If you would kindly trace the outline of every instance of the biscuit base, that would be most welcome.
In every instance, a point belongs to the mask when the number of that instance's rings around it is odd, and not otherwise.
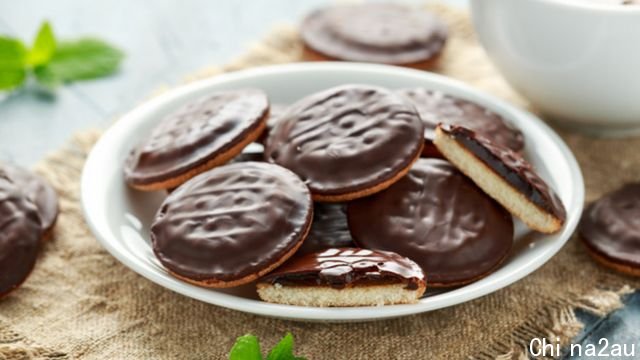
[[[214,156],[206,162],[187,171],[177,176],[160,181],[148,183],[141,183],[127,182],[132,187],[141,191],[157,191],[161,190],[174,189],[190,179],[217,166],[223,165],[241,153],[243,149],[256,140],[262,135],[266,128],[266,120],[270,115],[268,110],[259,121],[258,126],[230,148],[229,149]]]
[[[413,158],[406,167],[397,172],[394,176],[371,187],[348,193],[331,195],[327,194],[312,193],[312,197],[313,201],[322,202],[345,202],[372,195],[386,189],[398,181],[408,173],[415,162],[421,157],[424,144],[422,144]]]
[[[430,70],[435,68],[442,54],[442,49],[429,58],[423,61],[411,63],[403,64],[386,64],[389,65],[401,66],[421,70]],[[303,46],[303,60],[308,61],[345,61],[349,62],[349,60],[345,60],[337,58],[332,57],[321,53],[306,45]]]
[[[563,227],[563,221],[552,214],[545,211],[536,205],[520,192],[512,186],[481,160],[454,139],[444,133],[441,129],[437,128],[434,143],[443,156],[452,163],[463,173],[467,176],[486,193],[503,206],[512,214],[520,219],[532,229],[543,233],[550,234],[558,232]]]
[[[603,266],[620,273],[627,275],[636,277],[640,277],[640,267],[634,267],[628,264],[616,262],[613,260],[602,255],[588,245],[586,243],[583,236],[580,236],[585,247],[590,256],[598,263]]]
[[[194,285],[210,288],[230,288],[246,284],[256,280],[261,277],[274,270],[294,255],[302,245],[308,234],[311,228],[313,216],[313,206],[311,206],[311,210],[307,222],[306,226],[297,244],[274,263],[267,267],[257,272],[238,279],[229,280],[209,279],[198,280],[189,278],[169,270],[168,271],[171,275],[179,279]]]
[[[257,292],[262,300],[273,303],[302,306],[319,307],[342,307],[365,306],[377,306],[399,304],[409,304],[416,303],[423,294],[426,288],[425,284],[414,290],[406,289],[404,284],[356,286],[338,289],[327,286],[285,286],[277,284],[258,283]]]

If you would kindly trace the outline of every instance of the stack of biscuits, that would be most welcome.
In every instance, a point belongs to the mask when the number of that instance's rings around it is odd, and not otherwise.
[[[267,95],[256,88],[211,93],[168,114],[125,160],[125,178],[129,185],[140,190],[170,190],[156,215],[150,230],[154,254],[172,275],[190,283],[213,288],[230,287],[256,282],[258,294],[264,301],[307,306],[350,306],[413,303],[425,293],[427,279],[430,287],[452,287],[468,284],[494,271],[510,254],[514,235],[512,214],[535,230],[551,234],[561,229],[566,215],[560,200],[520,154],[524,144],[522,134],[499,116],[471,102],[426,89],[392,90],[374,86],[353,84],[335,87],[310,95],[272,115]],[[263,154],[240,154],[247,144],[263,139]]]
[[[514,237],[513,214],[534,230],[553,234],[561,229],[567,216],[560,200],[522,155],[524,135],[504,118],[473,102],[429,89],[391,89],[361,84],[346,84],[309,95],[290,105],[271,104],[266,94],[257,88],[212,92],[168,114],[131,152],[124,163],[124,176],[129,186],[142,191],[169,191],[151,226],[150,235],[154,253],[170,274],[187,282],[205,287],[222,288],[254,283],[261,299],[269,302],[305,306],[358,306],[414,303],[424,295],[427,286],[445,288],[464,285],[484,277],[501,265],[510,254]],[[303,23],[302,33],[310,59],[370,61],[424,68],[435,60],[445,42],[446,29],[436,17],[388,4],[331,8],[312,13]],[[264,145],[262,153],[242,154],[244,148],[255,141]],[[368,29],[377,36],[362,35]]]

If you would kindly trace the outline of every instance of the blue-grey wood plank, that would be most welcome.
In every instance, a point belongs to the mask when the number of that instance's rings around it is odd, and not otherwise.
[[[104,117],[95,111],[95,109],[80,100],[69,89],[61,89],[55,94],[55,98],[44,96],[35,91],[23,91],[11,95],[0,101],[0,160],[11,161],[21,164],[28,165],[34,163],[45,154],[62,145],[73,132],[99,122]]]
[[[574,346],[572,355],[570,346],[566,351],[565,359],[578,360],[591,360],[607,358],[622,359],[640,359],[640,291],[636,291],[625,299],[625,306],[622,308],[611,313],[603,318],[595,318],[587,314],[580,314],[580,319],[585,325],[585,330],[573,342]],[[592,345],[595,352],[595,356],[588,353],[588,345]],[[617,345],[621,351],[619,353],[615,353]]]

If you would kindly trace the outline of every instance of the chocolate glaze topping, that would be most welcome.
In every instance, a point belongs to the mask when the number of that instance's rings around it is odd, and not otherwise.
[[[315,203],[313,220],[311,228],[307,237],[298,251],[295,256],[322,251],[329,248],[354,247],[353,240],[349,231],[346,215],[346,205],[341,203]]]
[[[423,126],[414,108],[398,95],[382,88],[363,85],[344,85],[308,96],[289,108],[268,138],[265,153],[266,159],[290,169],[299,175],[307,184],[313,193],[331,195],[355,192],[369,188],[390,179],[411,163],[421,150]]]
[[[424,124],[425,129],[424,134],[426,142],[431,143],[435,137],[435,129],[439,123],[463,126],[475,131],[500,146],[506,147],[516,152],[522,151],[524,144],[524,138],[522,132],[514,127],[497,114],[475,103],[436,91],[422,88],[399,89],[397,92],[409,99],[415,106]]]
[[[561,201],[555,193],[535,171],[529,162],[521,155],[494,143],[471,130],[460,126],[450,125],[440,125],[443,132],[451,137],[472,153],[508,183],[541,209],[553,215],[562,221],[566,220],[566,211]]]
[[[303,240],[312,219],[312,204],[310,194],[303,182],[290,171],[273,164],[254,162],[244,162],[222,166],[196,176],[179,187],[166,198],[158,212],[151,227],[151,236],[154,252],[163,265],[176,274],[195,280],[206,280],[233,281],[264,270],[282,258]]]
[[[37,208],[23,193],[18,184],[15,184],[4,175],[0,173],[0,297],[4,296],[16,288],[27,278],[34,266],[40,247],[43,231]]]
[[[274,284],[279,284],[287,286],[330,286],[336,288],[364,285],[373,285],[405,283],[407,289],[414,290],[425,284],[425,275],[419,266],[409,259],[391,252],[352,248],[334,248],[294,258],[264,277],[259,281]]]
[[[50,230],[55,223],[59,212],[58,196],[52,186],[42,177],[34,173],[17,166],[8,164],[0,164],[0,174],[4,173],[13,183],[18,184],[21,190],[30,201],[36,205],[42,224],[44,231]]]
[[[444,46],[447,35],[447,29],[443,22],[430,13],[395,4],[368,4],[359,5],[335,6],[317,10],[308,15],[302,23],[301,34],[306,45],[319,53],[338,60],[372,62],[402,65],[407,65],[428,60],[438,54]]]
[[[511,249],[513,238],[513,222],[510,214],[447,161],[439,159],[419,159],[407,175],[387,189],[374,195],[351,202],[348,207],[348,221],[352,235],[357,245],[366,248],[391,251],[410,258],[419,264],[427,274],[432,286],[449,286],[467,283],[489,273],[505,259]]]
[[[268,100],[265,93],[255,88],[213,93],[189,103],[164,118],[151,132],[148,138],[132,151],[125,162],[125,177],[130,184],[145,184],[167,180],[186,173],[193,168],[204,164],[228,150],[250,133],[258,129],[262,120],[269,110]]]
[[[632,183],[606,195],[589,205],[584,212],[579,227],[579,232],[584,242],[589,248],[602,256],[615,262],[634,267],[640,266],[640,183]]]

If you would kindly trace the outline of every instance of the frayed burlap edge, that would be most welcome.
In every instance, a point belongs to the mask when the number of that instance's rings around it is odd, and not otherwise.
[[[551,304],[535,312],[512,332],[497,340],[486,349],[479,353],[474,359],[485,360],[491,359],[502,360],[518,360],[529,359],[528,349],[531,340],[535,338],[544,338],[550,343],[558,343],[562,346],[566,345],[580,333],[584,326],[577,317],[575,311],[580,309],[597,316],[602,317],[624,306],[623,297],[635,291],[627,285],[616,290],[604,289],[596,289],[583,295],[567,299],[563,298],[558,299]]]

